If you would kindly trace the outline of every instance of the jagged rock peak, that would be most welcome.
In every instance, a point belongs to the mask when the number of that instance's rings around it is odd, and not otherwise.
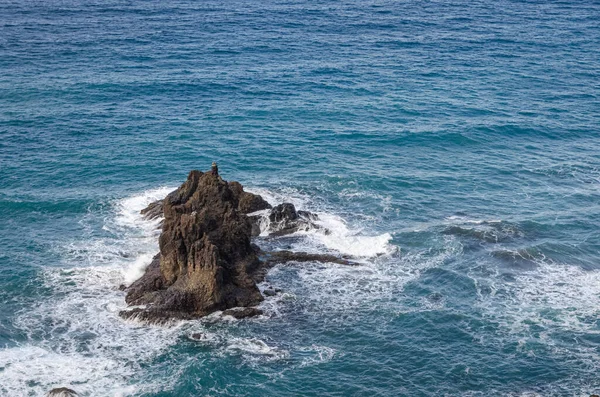
[[[271,205],[259,195],[254,194],[244,191],[242,186],[239,182],[233,181],[228,183],[229,188],[233,194],[233,198],[236,203],[236,208],[243,214],[247,214],[266,209],[271,209]],[[201,176],[205,173],[195,170],[190,172],[186,181],[180,188],[170,193],[167,197],[171,199],[173,203],[177,202],[181,203],[188,200],[193,195]],[[165,200],[158,200],[149,204],[141,213],[147,219],[153,219],[164,216],[164,204]],[[218,172],[213,169],[209,174],[220,179]]]

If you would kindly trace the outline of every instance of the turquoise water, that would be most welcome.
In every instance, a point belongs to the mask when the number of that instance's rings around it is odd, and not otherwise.
[[[488,396],[583,396],[600,392],[600,139],[600,7],[597,2],[437,1],[228,1],[5,1],[0,8],[0,395],[40,396],[53,387],[69,386],[86,396],[260,396],[273,395]],[[318,212],[332,234],[309,233],[260,243],[264,246],[356,255],[363,265],[356,268],[316,264],[278,266],[261,286],[281,288],[283,293],[264,302],[265,317],[239,321],[211,318],[164,328],[122,321],[117,314],[125,305],[119,285],[136,279],[157,249],[155,224],[141,220],[137,211],[183,182],[190,168],[206,169],[217,159],[223,178],[236,180],[273,201],[293,201],[299,208]],[[188,337],[201,331],[202,342]]]

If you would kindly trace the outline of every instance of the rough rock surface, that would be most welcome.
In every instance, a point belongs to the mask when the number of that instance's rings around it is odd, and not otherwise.
[[[279,251],[271,251],[269,252],[259,251],[261,262],[261,267],[253,273],[253,278],[258,282],[262,281],[269,269],[279,264],[291,262],[301,263],[304,262],[313,262],[330,263],[351,266],[358,266],[359,263],[349,260],[348,258],[335,256],[330,254],[314,254],[303,252],[297,252],[286,250]],[[270,290],[265,290],[264,294],[268,296],[276,295],[268,292]],[[276,293],[282,290],[275,290]]]
[[[243,214],[248,214],[254,212],[273,208],[270,204],[259,195],[257,195],[243,191],[243,186],[238,182],[234,181],[228,183],[232,192],[236,197],[238,204],[237,209]],[[163,204],[164,200],[158,200],[151,203],[140,212],[146,219],[153,220],[164,215]]]
[[[144,209],[140,213],[147,219],[155,219],[162,216],[163,214],[163,201],[165,200],[158,200],[150,204]]]
[[[272,208],[270,204],[259,195],[257,195],[244,191],[242,186],[239,182],[233,181],[229,182],[229,186],[232,191],[237,198],[238,204],[238,211],[244,214],[249,214],[254,212]]]
[[[331,255],[311,254],[301,252],[281,251],[266,253],[250,240],[257,226],[251,223],[262,216],[246,215],[258,211],[270,209],[269,217],[270,225],[275,235],[292,233],[302,228],[319,227],[312,222],[317,219],[316,215],[303,211],[297,211],[291,203],[284,203],[273,208],[260,196],[244,191],[242,185],[237,182],[225,182],[218,174],[217,168],[214,164],[211,172],[191,171],[185,183],[162,200],[150,204],[142,213],[146,218],[153,219],[163,216],[162,231],[159,240],[160,253],[155,256],[142,277],[126,288],[126,303],[137,307],[120,312],[122,317],[157,323],[167,323],[174,319],[189,319],[206,315],[219,310],[225,315],[242,318],[263,314],[260,310],[253,307],[264,299],[255,283],[262,280],[268,269],[278,263],[317,261],[353,265],[351,261]]]
[[[192,171],[183,185],[164,199],[162,206],[164,217],[162,232],[159,239],[160,253],[152,262],[143,276],[129,287],[126,300],[129,305],[146,305],[146,307],[123,312],[122,316],[160,322],[170,318],[186,318],[202,316],[212,312],[240,306],[247,307],[260,303],[263,299],[251,275],[260,265],[255,247],[250,243],[251,225],[244,212],[265,206],[265,202],[244,191],[239,183],[227,183],[217,174]]]

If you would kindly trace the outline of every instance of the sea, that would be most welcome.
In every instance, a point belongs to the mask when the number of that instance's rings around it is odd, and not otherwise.
[[[69,387],[83,396],[577,396],[600,394],[600,9],[598,1],[484,0],[203,0],[0,0],[0,396],[43,396],[54,387]],[[191,169],[207,170],[217,160],[222,178],[237,181],[274,204],[288,202],[319,215],[321,228],[276,238],[257,237],[260,246],[352,257],[360,266],[319,263],[286,263],[271,269],[259,287],[282,290],[262,303],[263,316],[239,320],[218,315],[161,326],[120,319],[125,293],[118,288],[137,279],[158,251],[159,221],[144,220],[138,211],[181,185]]]

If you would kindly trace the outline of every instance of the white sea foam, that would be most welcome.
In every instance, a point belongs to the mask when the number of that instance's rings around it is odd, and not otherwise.
[[[313,344],[313,345],[306,347],[302,347],[297,350],[310,354],[310,355],[301,362],[300,367],[305,367],[323,363],[331,361],[335,356],[340,354],[334,349],[326,346],[322,346]]]
[[[477,289],[479,306],[507,328],[511,334],[529,336],[533,324],[544,329],[575,331],[590,333],[599,333],[594,319],[600,315],[600,270],[586,270],[576,265],[557,262],[549,258],[539,249],[507,249],[496,250],[493,254],[502,253],[501,257],[510,257],[531,263],[530,267],[522,266],[518,269],[509,270],[496,268],[488,264],[475,266],[476,269],[486,269],[484,274],[470,274]],[[474,219],[463,216],[446,217],[446,224],[462,226],[462,230],[478,232],[475,236],[482,236],[490,241],[512,241],[525,236],[518,224],[494,219]]]
[[[376,191],[357,190],[357,188],[347,188],[338,193],[339,197],[353,200],[354,199],[361,199],[365,198],[379,203],[379,206],[383,212],[388,212],[393,209],[392,202],[392,195],[384,195]]]
[[[140,211],[145,208],[151,203],[164,198],[175,189],[172,187],[162,187],[146,191],[141,194],[136,195],[120,200],[116,203],[117,215],[115,219],[117,223],[126,226],[140,227],[139,226],[145,223],[149,225],[156,224],[160,221],[159,220],[151,221],[144,220],[140,215]]]
[[[2,371],[2,381],[0,385],[0,392],[6,396],[13,396],[30,395],[43,396],[51,389],[55,387],[68,387],[76,390],[82,395],[100,395],[123,396],[128,395],[135,390],[126,384],[126,378],[134,373],[130,369],[124,368],[116,359],[93,357],[69,353],[59,353],[39,347],[25,346],[0,351],[0,367]],[[119,376],[114,375],[119,372]]]
[[[121,284],[129,284],[141,275],[157,251],[160,220],[144,220],[139,212],[150,203],[165,196],[172,188],[160,188],[114,202],[111,209],[104,213],[91,213],[84,221],[87,235],[56,248],[63,258],[62,266],[45,268],[40,274],[41,282],[52,291],[52,297],[18,316],[14,325],[23,331],[27,340],[19,346],[0,350],[0,366],[2,370],[1,395],[20,395],[26,389],[30,395],[42,395],[54,387],[70,387],[84,396],[114,396],[166,391],[177,381],[176,377],[156,377],[143,369],[191,329],[200,329],[206,337],[199,342],[208,344],[218,354],[239,355],[245,360],[255,363],[289,358],[290,352],[267,341],[235,335],[222,328],[216,332],[208,332],[198,321],[193,325],[181,323],[169,328],[145,325],[121,319],[117,313],[125,308],[124,293],[118,289]],[[329,306],[338,305],[343,308],[356,302],[390,293],[401,280],[405,280],[418,273],[418,269],[386,271],[386,267],[366,266],[357,268],[315,265],[300,268],[298,279],[307,290],[314,291],[315,302],[329,302]],[[292,202],[299,208],[318,212],[322,226],[331,230],[329,234],[314,231],[306,232],[304,242],[309,251],[335,250],[341,253],[366,258],[394,252],[390,234],[373,235],[363,234],[360,228],[350,228],[342,218],[311,207],[312,199],[295,191],[272,193],[260,191],[271,203]],[[304,365],[330,360],[335,352],[325,346],[305,348],[313,352]],[[272,304],[266,315],[273,315],[281,305],[294,298],[293,286],[288,291],[266,301]],[[342,293],[330,291],[335,284]],[[341,299],[334,303],[332,293]],[[209,316],[207,323],[216,320]]]
[[[124,296],[116,287],[122,280],[122,272],[118,268],[105,266],[47,270],[43,277],[45,284],[54,290],[55,299],[46,301],[29,311],[20,315],[15,324],[27,333],[30,344],[21,347],[0,351],[0,366],[8,368],[3,375],[2,387],[8,392],[31,389],[38,396],[57,386],[71,386],[81,394],[98,396],[129,395],[133,390],[142,391],[158,390],[159,384],[150,381],[135,385],[130,384],[130,379],[143,378],[140,365],[151,360],[175,341],[178,327],[169,328],[149,327],[124,321],[119,318],[118,313],[124,306]],[[160,388],[169,388],[169,383],[161,381]],[[24,372],[18,372],[18,368],[27,368]]]
[[[397,246],[390,244],[392,237],[391,233],[375,234],[365,234],[361,227],[349,227],[347,221],[338,215],[311,207],[314,203],[307,197],[296,191],[271,192],[264,189],[253,189],[254,193],[260,194],[272,205],[288,202],[294,204],[297,210],[306,210],[314,213],[319,217],[315,224],[321,227],[297,231],[295,235],[306,236],[308,241],[295,243],[295,249],[320,252],[324,249],[335,251],[343,255],[347,255],[358,258],[367,258],[396,252]],[[255,215],[263,215],[260,222],[261,236],[266,237],[269,233],[268,211],[258,211]]]
[[[553,262],[543,258],[534,261],[538,264],[534,272],[524,272],[513,275],[515,281],[511,283],[503,280],[491,280],[496,293],[489,298],[485,296],[481,304],[493,307],[499,304],[502,308],[498,313],[507,318],[506,325],[515,333],[527,332],[532,324],[537,324],[545,328],[549,326],[554,330],[560,329],[590,333],[600,333],[597,329],[595,320],[600,314],[600,271],[594,270],[585,270],[577,266]]]
[[[597,319],[600,315],[600,270],[587,270],[575,265],[556,262],[542,255],[538,257],[526,257],[536,264],[533,269],[512,271],[507,278],[507,273],[498,269],[490,274],[482,276],[471,275],[475,283],[478,293],[477,307],[501,326],[506,338],[519,341],[519,350],[527,351],[528,341],[532,340],[543,344],[560,355],[577,356],[581,361],[589,362],[592,369],[600,359],[597,349],[577,343],[570,345],[567,349],[555,340],[555,334],[580,334],[599,334]],[[518,251],[513,252],[518,255]]]
[[[46,267],[40,275],[42,284],[53,291],[53,298],[45,301],[18,316],[14,324],[27,335],[28,342],[17,347],[0,350],[0,368],[3,368],[0,395],[21,395],[26,389],[29,395],[43,395],[54,387],[71,387],[82,395],[105,396],[129,395],[133,393],[167,390],[171,381],[145,379],[141,366],[150,361],[176,341],[176,335],[180,332],[177,326],[170,328],[152,327],[124,321],[117,314],[125,307],[124,293],[118,290],[118,285],[132,282],[143,270],[157,250],[158,221],[146,221],[138,212],[151,202],[162,197],[172,189],[161,188],[115,202],[109,214],[91,214],[90,217],[105,217],[102,236],[83,236],[81,240],[68,242],[62,248],[63,266],[59,268]]]
[[[324,228],[322,229],[314,229],[307,232],[299,232],[305,233],[329,249],[337,251],[343,254],[355,257],[371,257],[383,254],[391,254],[398,248],[390,244],[392,237],[390,233],[385,233],[378,235],[363,235],[361,229],[353,229],[349,228],[345,220],[336,215],[321,212],[318,213],[319,219],[316,223]]]
[[[444,236],[444,248],[436,252],[426,251],[410,252],[400,256],[398,247],[391,243],[392,237],[390,233],[368,233],[360,225],[352,226],[342,217],[324,209],[311,200],[295,191],[275,193],[262,191],[255,191],[268,199],[271,204],[291,202],[300,210],[306,210],[317,214],[319,219],[315,222],[319,227],[297,232],[289,243],[292,250],[323,253],[328,252],[351,256],[362,265],[357,267],[331,264],[308,263],[297,266],[280,265],[269,271],[268,280],[260,285],[261,290],[271,287],[281,288],[285,291],[267,299],[260,305],[267,316],[278,317],[282,315],[282,308],[294,301],[306,310],[307,314],[322,315],[326,313],[335,315],[353,313],[359,310],[371,311],[375,303],[381,308],[394,306],[395,298],[407,283],[419,277],[423,271],[440,265],[451,256],[459,254],[462,247],[453,236]],[[268,221],[263,230],[268,229]]]
[[[289,352],[285,350],[276,347],[270,346],[262,340],[257,338],[242,338],[232,337],[225,348],[226,353],[240,354],[238,353],[244,354],[247,359],[253,360],[261,356],[273,360],[277,360],[289,357]]]
[[[124,278],[124,284],[129,285],[139,278],[143,275],[145,270],[148,265],[152,260],[153,254],[148,253],[139,255],[132,264],[127,267],[123,272]]]
[[[286,305],[289,300],[297,301],[307,315],[325,316],[332,317],[329,321],[343,321],[344,316],[354,316],[361,311],[371,312],[375,306],[380,310],[398,311],[396,296],[400,294],[407,283],[420,277],[424,271],[442,265],[445,260],[460,253],[461,246],[448,236],[445,248],[435,253],[424,251],[407,253],[401,256],[385,257],[365,263],[360,266],[350,266],[331,264],[304,264],[300,266],[277,266],[269,272],[268,279],[263,287],[269,283],[276,287],[284,289],[285,293],[266,299],[261,306],[269,316],[278,316],[281,312],[280,305]]]
[[[503,220],[495,219],[491,219],[487,220],[483,219],[473,219],[463,216],[458,215],[454,215],[452,216],[446,217],[446,220],[451,222],[449,223],[457,223],[455,222],[463,223],[480,225],[481,224],[495,224],[503,222],[501,221]]]

